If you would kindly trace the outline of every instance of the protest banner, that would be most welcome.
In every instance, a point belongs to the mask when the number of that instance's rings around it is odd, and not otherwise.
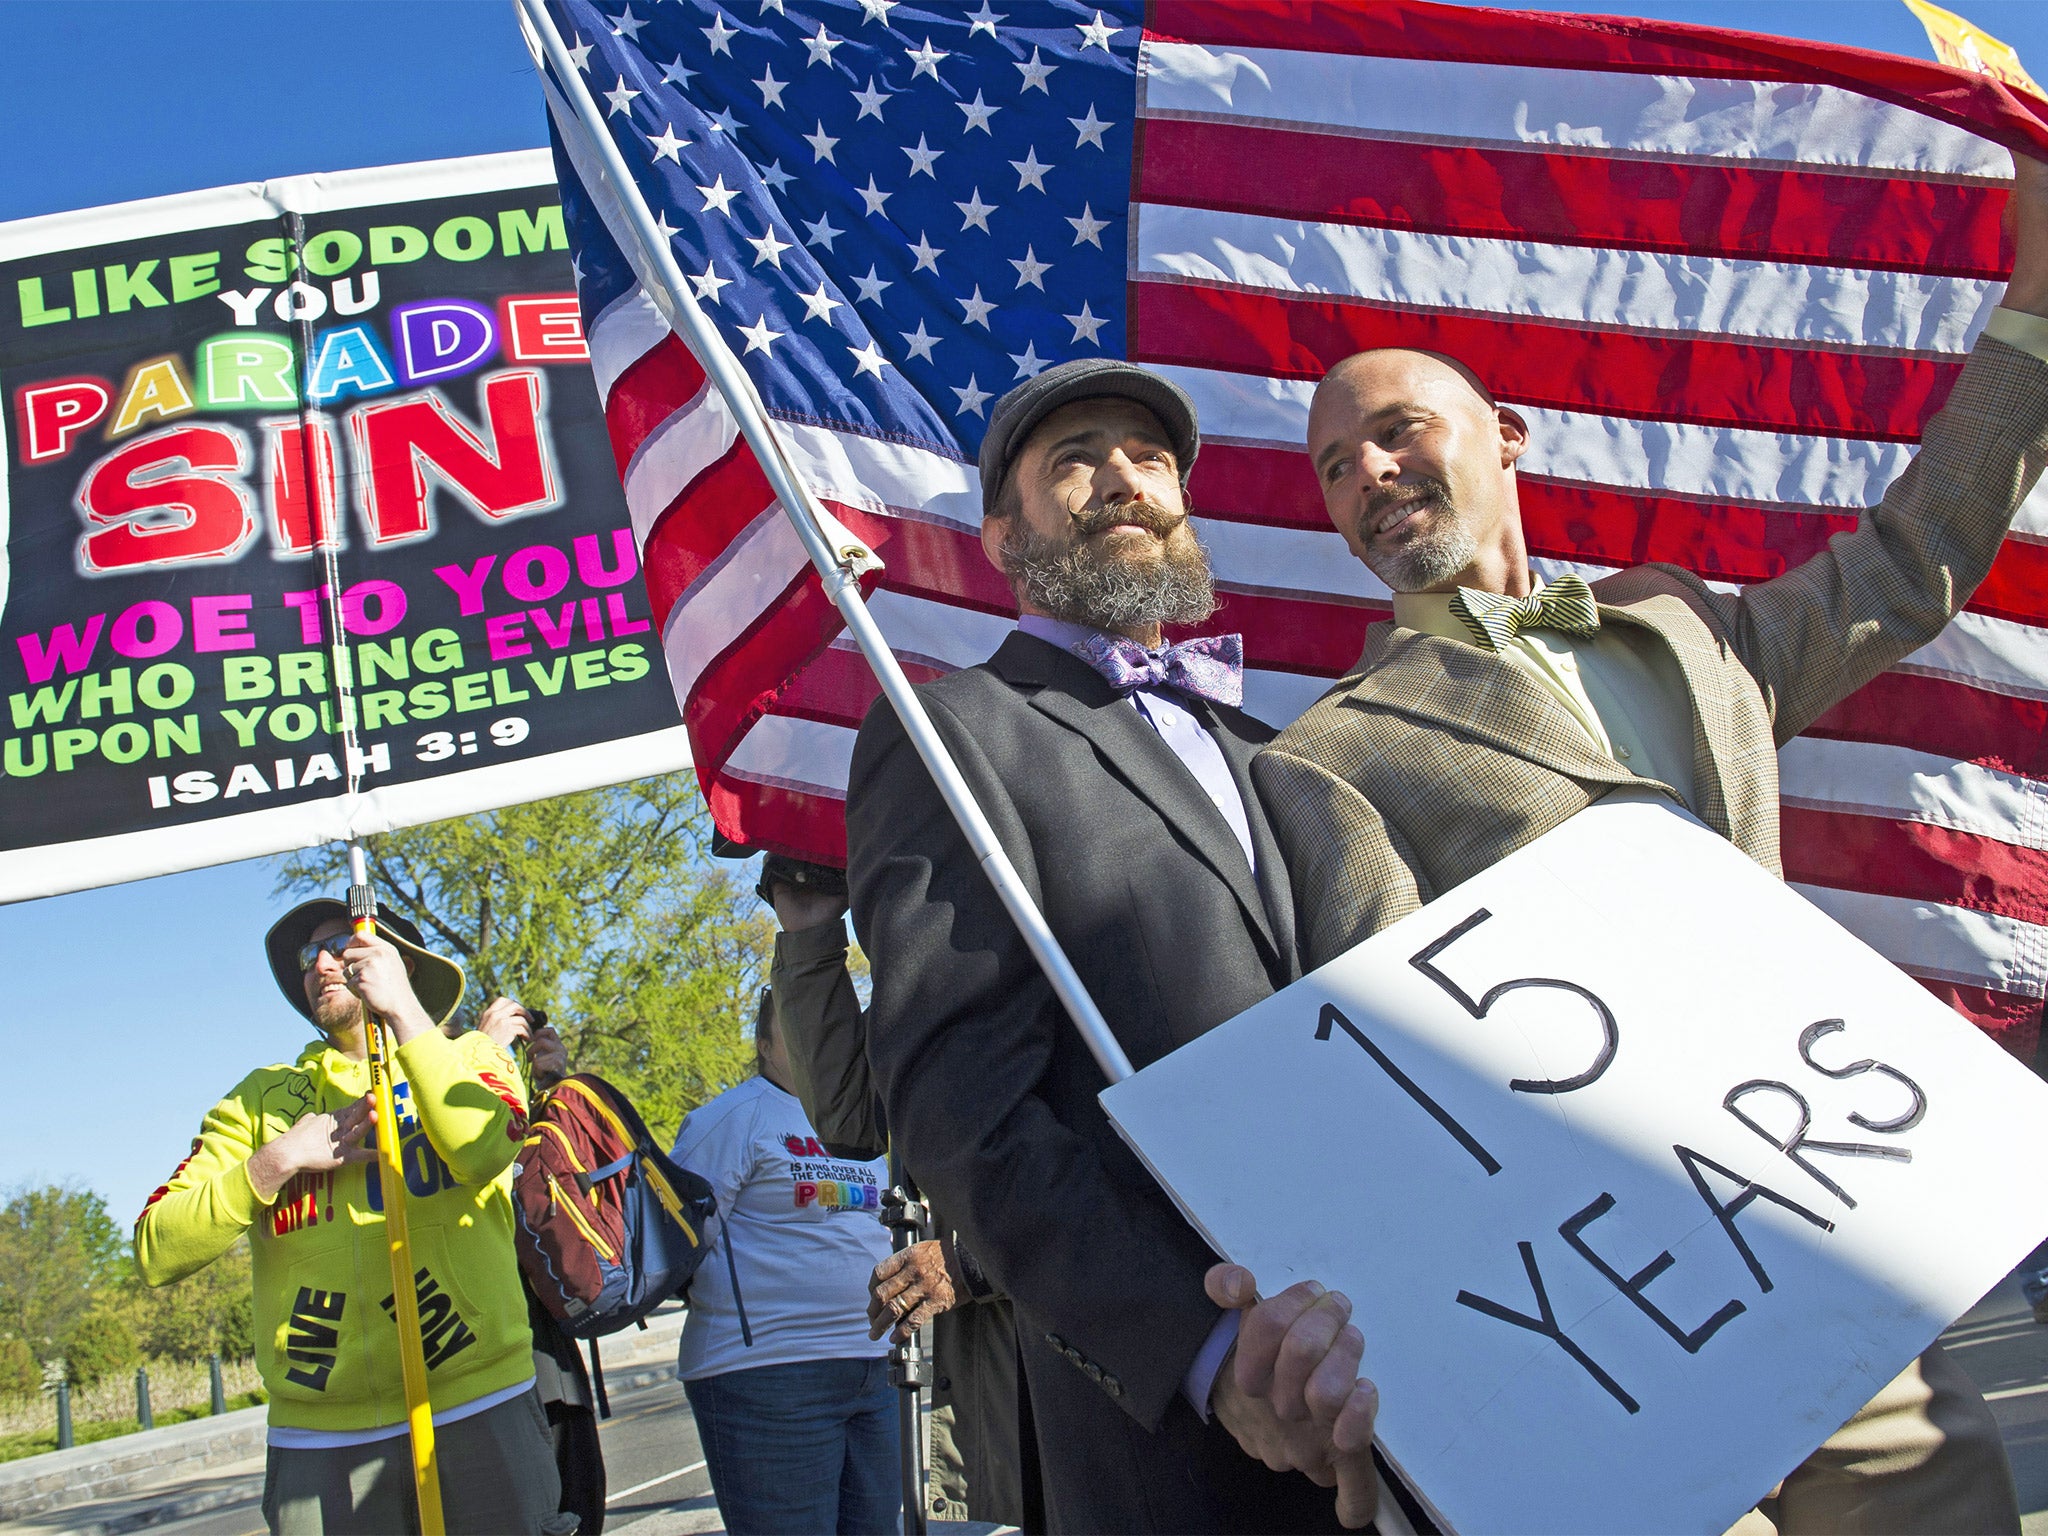
[[[1218,1252],[1253,1269],[1266,1295],[1309,1277],[1349,1294],[1366,1341],[1364,1368],[1381,1389],[1380,1444],[1452,1529],[1464,1532],[1723,1532],[1920,1353],[2048,1231],[2048,1189],[2013,1174],[2034,1164],[2048,1087],[1814,906],[1669,804],[1630,797],[1602,802],[1292,986],[1103,1093],[1111,1119]]]
[[[542,151],[305,176],[0,225],[0,388],[6,398],[0,510],[0,901],[27,898],[342,838],[675,769],[689,762],[588,360],[553,168]],[[339,661],[330,606],[342,613]]]

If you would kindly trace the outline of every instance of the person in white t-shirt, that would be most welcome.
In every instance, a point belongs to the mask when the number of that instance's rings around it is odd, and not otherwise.
[[[896,1391],[889,1379],[886,1342],[870,1340],[866,1308],[868,1275],[891,1246],[879,1212],[887,1185],[886,1160],[848,1161],[829,1156],[791,1089],[789,1065],[770,994],[764,991],[756,1032],[756,1076],[720,1095],[685,1118],[672,1157],[713,1184],[720,1214],[713,1241],[727,1245],[730,1266],[716,1258],[702,1265],[692,1283],[678,1366],[697,1425],[720,1514],[731,1536],[797,1532],[860,1536],[897,1530],[901,1504]]]

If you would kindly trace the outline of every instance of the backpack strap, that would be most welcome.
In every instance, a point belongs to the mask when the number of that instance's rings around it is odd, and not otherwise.
[[[586,1341],[589,1352],[589,1360],[598,1416],[608,1420],[612,1415],[607,1392],[597,1339],[593,1338]]]
[[[602,1079],[593,1079],[581,1074],[563,1079],[554,1092],[569,1090],[589,1103],[612,1128],[622,1142],[637,1147],[648,1143],[648,1133],[637,1112],[612,1092]],[[593,1082],[608,1091],[601,1093]],[[632,1123],[628,1129],[627,1117]]]
[[[586,1173],[579,1172],[573,1178],[583,1195],[588,1196],[594,1186],[626,1170],[634,1162],[636,1151],[630,1151],[614,1160]]]
[[[724,1250],[737,1313],[745,1347],[752,1347],[754,1342],[747,1316],[737,1275],[732,1243],[733,1213],[729,1211],[722,1228],[722,1246]]]

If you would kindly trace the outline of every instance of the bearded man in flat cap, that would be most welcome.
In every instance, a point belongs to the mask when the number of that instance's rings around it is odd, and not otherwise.
[[[1298,1531],[1364,1525],[1379,1497],[1370,1440],[1377,1395],[1357,1374],[1362,1342],[1343,1298],[1306,1282],[1239,1314],[1212,1254],[1110,1127],[1096,1099],[1105,1079],[1024,945],[891,708],[880,703],[863,724],[851,767],[848,818],[852,916],[874,973],[867,1049],[898,1157],[956,1229],[963,1252],[1012,1300],[1042,1463],[1048,1525],[1055,1531]],[[1250,781],[1251,756],[1272,733],[1241,710],[1241,648],[1235,635],[1162,646],[1161,625],[1199,622],[1215,607],[1207,563],[1188,521],[1183,488],[1199,442],[1192,403],[1170,381],[1123,362],[1083,360],[1046,371],[998,403],[980,452],[986,554],[1009,578],[1021,611],[1018,629],[987,662],[922,686],[921,699],[1016,868],[1132,1061],[1141,1067],[1267,996],[1299,975],[1288,879]]]

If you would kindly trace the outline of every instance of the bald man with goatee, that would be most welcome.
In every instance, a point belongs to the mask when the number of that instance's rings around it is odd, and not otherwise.
[[[2048,462],[2048,167],[2021,157],[2011,204],[2017,259],[2005,294],[1911,464],[1861,522],[1797,568],[1729,595],[1674,565],[1640,565],[1590,584],[1569,575],[1547,585],[1531,571],[1515,481],[1531,428],[1457,360],[1418,351],[1376,350],[1342,360],[1316,390],[1307,443],[1329,517],[1349,548],[1393,590],[1393,622],[1374,626],[1356,669],[1255,759],[1254,776],[1291,873],[1306,967],[1321,965],[1619,789],[1650,790],[1688,811],[1780,876],[1777,749],[1843,698],[1936,637],[1984,579],[2012,517]],[[1737,1532],[2019,1531],[2016,1498],[1997,1426],[1971,1382],[1935,1347],[1900,1376],[1738,1525]]]

